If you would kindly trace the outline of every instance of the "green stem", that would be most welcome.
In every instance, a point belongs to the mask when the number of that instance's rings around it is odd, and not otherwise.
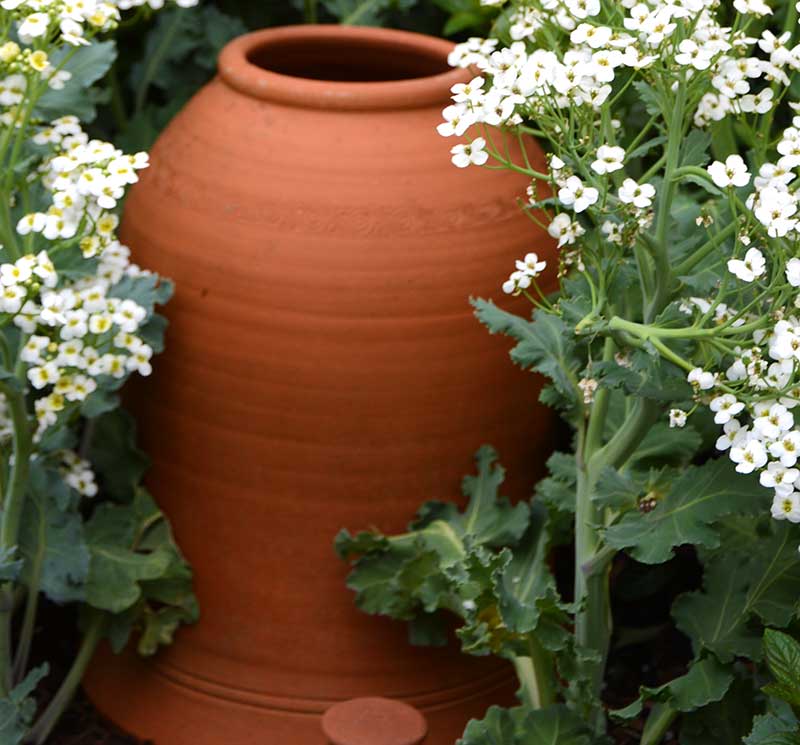
[[[640,745],[658,745],[662,740],[667,730],[679,713],[666,704],[656,704],[649,715],[640,741]]]
[[[736,234],[737,228],[736,222],[732,222],[700,248],[676,267],[674,271],[677,277],[684,276],[727,240],[731,237]]]
[[[611,440],[592,456],[588,469],[596,478],[607,464],[617,469],[624,464],[639,445],[644,437],[656,421],[659,413],[657,403],[650,399],[638,399],[634,409]]]
[[[666,301],[672,277],[672,273],[669,261],[668,240],[672,204],[677,190],[677,184],[674,179],[674,174],[679,165],[680,150],[683,139],[684,122],[687,92],[687,83],[682,81],[678,83],[677,95],[668,131],[669,135],[667,144],[664,182],[658,205],[656,223],[655,282],[655,292],[646,310],[645,320],[652,321],[663,307]]]
[[[23,507],[28,484],[29,466],[32,449],[32,436],[26,410],[24,393],[1,381],[0,392],[5,395],[13,425],[13,449],[14,461],[4,497],[2,519],[0,526],[0,556],[9,557],[16,550]],[[13,607],[10,600],[14,592],[13,583],[7,582],[0,589],[0,692],[6,693],[10,690],[12,679],[11,627]]]
[[[103,634],[105,625],[105,617],[100,611],[93,611],[93,616],[87,628],[77,655],[68,673],[56,694],[29,733],[26,741],[37,745],[44,745],[50,734],[77,691],[86,669]]]
[[[340,21],[341,25],[355,25],[360,19],[365,14],[374,7],[378,5],[378,0],[365,0],[361,4],[356,7],[352,12]]]
[[[32,574],[31,580],[27,589],[25,609],[12,669],[12,676],[13,684],[18,684],[24,677],[27,671],[39,602],[41,574],[41,566],[40,564]]]
[[[109,71],[108,76],[108,81],[111,92],[111,99],[110,104],[111,112],[117,127],[121,131],[126,129],[128,125],[128,117],[118,73],[116,62]]]
[[[305,22],[308,24],[316,24],[318,21],[318,17],[317,0],[305,0],[304,6],[305,12]]]
[[[616,316],[610,320],[608,325],[609,329],[626,331],[644,339],[660,338],[676,338],[683,339],[709,337],[717,334],[717,329],[707,328],[667,328],[628,321]]]
[[[588,575],[581,569],[597,552],[600,541],[599,526],[602,516],[591,498],[596,482],[584,466],[578,469],[576,501],[574,598],[578,608],[575,618],[575,634],[578,648],[595,654],[596,658],[585,663],[584,670],[591,683],[592,699],[583,713],[590,725],[597,734],[604,734],[606,722],[600,697],[611,634],[611,623],[608,568]]]
[[[155,50],[148,58],[142,72],[142,76],[137,89],[135,100],[134,117],[140,114],[144,107],[149,88],[156,75],[165,56],[172,45],[184,19],[182,11],[176,8],[172,11],[172,15],[167,24],[164,34]]]
[[[530,656],[514,657],[513,662],[521,687],[521,692],[525,703],[532,709],[536,710],[548,707],[555,701],[555,694],[553,686],[553,661],[551,656],[533,635],[529,635],[528,642]]]

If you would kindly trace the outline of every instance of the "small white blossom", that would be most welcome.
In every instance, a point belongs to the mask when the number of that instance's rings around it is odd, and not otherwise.
[[[756,248],[750,248],[746,253],[743,260],[737,259],[732,259],[727,262],[728,270],[738,278],[745,282],[751,282],[755,279],[763,275],[766,271],[766,263],[763,254]]]
[[[592,170],[601,175],[614,172],[623,168],[625,156],[625,151],[622,147],[603,145],[597,149],[596,159],[591,165]]]

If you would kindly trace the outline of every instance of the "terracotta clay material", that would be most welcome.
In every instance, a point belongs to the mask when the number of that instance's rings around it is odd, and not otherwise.
[[[322,720],[322,729],[331,745],[421,745],[427,733],[427,724],[424,717],[414,708],[402,702],[376,697],[368,697],[341,702],[328,709]]]
[[[152,165],[128,198],[122,234],[137,262],[177,281],[165,353],[132,402],[140,421],[141,443],[154,460],[148,484],[173,522],[177,538],[195,568],[202,618],[197,626],[179,632],[176,644],[151,663],[101,652],[88,678],[88,690],[101,711],[130,731],[159,745],[320,745],[322,713],[340,700],[379,695],[408,702],[424,714],[431,730],[425,745],[453,745],[469,718],[482,716],[489,705],[513,700],[514,683],[504,662],[463,656],[457,648],[410,648],[404,624],[360,613],[345,585],[347,567],[333,555],[332,540],[341,527],[400,532],[425,499],[459,499],[462,475],[473,471],[473,453],[485,442],[495,446],[509,475],[504,493],[527,499],[549,448],[551,413],[537,402],[539,382],[508,360],[508,341],[488,334],[473,316],[468,297],[492,297],[507,309],[523,312],[526,301],[505,297],[499,289],[519,257],[532,250],[556,265],[553,243],[518,208],[529,181],[514,172],[452,166],[449,151],[458,140],[441,138],[435,130],[454,83],[470,79],[470,72],[448,68],[446,41],[398,31],[313,25],[256,32],[232,42],[221,54],[218,77],[195,96],[165,131],[152,151]],[[542,154],[530,148],[534,168],[544,170]]]

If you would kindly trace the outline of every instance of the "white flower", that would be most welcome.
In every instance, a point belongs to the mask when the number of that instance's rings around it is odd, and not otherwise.
[[[598,148],[595,161],[591,164],[591,168],[597,173],[602,175],[622,169],[625,156],[625,151],[623,147],[603,145]]]
[[[573,221],[567,213],[559,213],[553,220],[548,228],[548,232],[551,237],[558,239],[558,247],[573,244],[577,238],[584,234],[585,231],[578,221]]]
[[[516,260],[516,266],[517,270],[533,278],[537,277],[543,272],[547,265],[546,261],[540,261],[536,253],[528,253],[522,261]],[[140,321],[145,317],[145,310],[139,306],[136,306],[141,312]],[[120,323],[118,323],[123,331],[132,331],[136,329],[127,329]],[[132,301],[125,301],[135,305]]]
[[[125,299],[119,305],[114,312],[112,317],[114,322],[123,332],[132,333],[136,331],[141,323],[147,315],[146,310],[131,299]],[[528,254],[525,258],[525,266],[531,272],[531,267],[527,264],[531,256],[536,264],[536,254]],[[540,262],[543,269],[546,264],[545,262]],[[518,268],[520,263],[521,262],[517,262]]]
[[[464,168],[470,165],[484,165],[488,160],[488,154],[485,150],[486,143],[484,138],[478,137],[470,143],[457,145],[451,149],[452,159],[453,164],[460,168]]]
[[[788,282],[791,286],[800,287],[800,259],[796,258],[792,258],[787,262],[785,270],[785,275]]]
[[[768,411],[754,419],[753,424],[753,429],[758,435],[767,440],[773,440],[780,437],[794,426],[794,417],[782,404],[773,404]]]
[[[747,185],[750,181],[751,176],[743,159],[740,155],[730,155],[725,162],[715,161],[707,170],[715,185],[721,188],[726,188],[730,186],[742,187]]]
[[[785,495],[780,495],[776,494],[772,503],[771,512],[772,517],[778,520],[787,520],[793,523],[800,523],[800,493],[796,492],[792,492]]]
[[[733,4],[735,9],[742,14],[750,14],[758,16],[763,16],[772,14],[772,9],[762,0],[734,0]]]
[[[774,94],[771,88],[766,88],[757,94],[749,94],[744,96],[739,100],[738,105],[742,112],[749,113],[765,114],[772,110],[774,103]]]
[[[37,212],[26,215],[17,222],[16,229],[17,233],[24,236],[32,232],[39,233],[43,231],[46,225],[47,217],[45,214]]]
[[[768,459],[766,450],[763,444],[757,439],[752,439],[742,445],[732,447],[730,453],[730,459],[736,464],[736,471],[744,474],[748,474],[765,466]]]
[[[685,39],[680,44],[678,48],[679,52],[675,57],[675,61],[679,64],[685,66],[691,66],[698,70],[705,70],[710,67],[713,56],[709,49],[698,46],[696,42],[690,39]]]
[[[734,418],[725,423],[723,428],[724,434],[717,439],[716,444],[717,449],[723,451],[727,450],[733,446],[742,442],[747,438],[748,430],[741,425],[739,421]]]
[[[59,367],[53,362],[47,362],[40,366],[33,367],[28,370],[27,376],[33,387],[37,389],[41,389],[48,385],[53,384],[57,381],[60,375]]]
[[[22,42],[29,44],[36,38],[42,37],[47,33],[50,21],[49,14],[42,12],[35,12],[25,18],[18,28],[18,34]]]
[[[619,190],[619,197],[622,202],[627,204],[631,204],[640,209],[645,209],[651,206],[655,195],[655,188],[649,184],[639,184],[631,178],[626,178]]]
[[[463,105],[452,105],[445,108],[442,113],[445,121],[437,126],[437,130],[440,135],[447,137],[455,135],[460,136],[464,134],[471,125],[475,124],[475,116]]]
[[[713,373],[705,371],[701,368],[694,368],[687,376],[687,380],[692,386],[700,389],[701,390],[708,390],[714,387],[716,383],[716,377]]]
[[[756,278],[762,276],[766,270],[766,264],[763,254],[756,248],[751,248],[746,252],[744,260],[736,259],[732,259],[727,262],[728,270],[738,278],[745,282],[751,282]]]
[[[740,402],[731,394],[725,394],[716,397],[711,401],[709,407],[715,414],[714,421],[718,424],[727,424],[731,419],[744,410],[744,404]]]
[[[468,83],[459,83],[452,86],[451,91],[453,93],[452,100],[457,103],[477,105],[479,104],[484,95],[483,87],[484,83],[484,78],[479,76],[474,78]]]
[[[32,272],[28,262],[19,261],[14,264],[4,264],[0,266],[0,284],[8,286],[26,282],[32,276]]]
[[[765,226],[770,237],[784,237],[797,226],[798,222],[794,217],[798,210],[797,198],[790,192],[770,186],[758,191],[757,202],[754,206],[753,212],[761,224]]]
[[[518,294],[523,290],[527,289],[530,285],[532,280],[531,276],[525,272],[517,271],[511,273],[509,279],[504,282],[502,286],[503,291],[508,294]]]
[[[787,468],[776,462],[772,462],[768,464],[767,469],[760,473],[760,482],[763,486],[775,489],[776,494],[785,496],[795,490],[793,486],[800,476],[800,470],[793,468]]]
[[[578,176],[571,176],[566,181],[563,187],[559,190],[558,195],[559,201],[566,206],[571,207],[578,213],[583,212],[599,200],[599,191],[592,187],[586,187]]]
[[[793,430],[786,433],[778,440],[769,445],[769,450],[771,457],[779,459],[782,466],[791,467],[795,465],[800,455],[800,432]]]
[[[687,413],[680,409],[674,408],[669,410],[669,426],[672,428],[683,428],[687,421]]]

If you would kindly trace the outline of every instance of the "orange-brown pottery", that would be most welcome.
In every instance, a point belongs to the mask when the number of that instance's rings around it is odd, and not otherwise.
[[[493,297],[508,309],[523,313],[524,303],[499,291],[517,258],[532,250],[553,260],[553,242],[519,210],[528,179],[507,171],[452,166],[449,141],[435,132],[452,85],[470,78],[470,72],[447,68],[448,42],[402,31],[309,25],[256,32],[229,43],[220,57],[218,77],[197,94],[163,134],[152,151],[152,165],[127,201],[123,235],[138,263],[176,280],[177,292],[169,307],[168,350],[135,400],[143,445],[154,459],[148,483],[174,525],[177,539],[194,566],[202,619],[151,663],[102,651],[87,678],[90,695],[102,711],[129,731],[163,745],[322,745],[321,715],[334,703],[358,697],[389,697],[415,706],[429,723],[426,745],[453,745],[468,719],[508,700],[515,686],[502,661],[465,657],[457,649],[410,648],[404,624],[361,614],[344,584],[348,568],[334,556],[332,541],[339,528],[401,531],[423,500],[460,498],[460,478],[473,469],[472,455],[483,442],[494,445],[509,473],[506,492],[516,499],[529,497],[551,437],[551,414],[537,403],[539,380],[510,364],[507,341],[489,335],[473,316],[469,296]],[[542,154],[530,150],[536,168],[543,169]]]

